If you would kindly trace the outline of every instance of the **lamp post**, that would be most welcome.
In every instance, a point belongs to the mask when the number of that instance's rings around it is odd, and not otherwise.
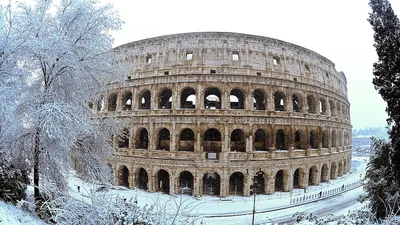
[[[256,210],[255,208],[256,198],[256,192],[259,179],[259,176],[263,176],[263,173],[260,168],[260,171],[257,172],[254,177],[253,182],[253,194],[254,198],[253,202],[253,206],[252,221],[252,225],[254,225],[255,214]]]

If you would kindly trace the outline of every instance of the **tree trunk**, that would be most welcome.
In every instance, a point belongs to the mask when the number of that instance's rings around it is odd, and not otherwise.
[[[41,134],[40,128],[37,128],[35,136],[34,155],[34,166],[33,170],[34,190],[34,196],[36,208],[36,212],[38,212],[40,209],[42,201],[39,190],[39,165],[40,145],[40,132]]]

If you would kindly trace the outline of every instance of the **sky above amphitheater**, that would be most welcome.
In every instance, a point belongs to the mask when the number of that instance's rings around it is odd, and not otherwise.
[[[123,0],[102,0],[110,2],[119,10],[121,17],[125,23],[120,30],[113,33],[115,40],[115,46],[146,38],[177,33],[209,31],[219,31],[245,33],[275,38],[296,44],[310,49],[326,57],[335,63],[337,71],[342,71],[346,74],[348,82],[348,95],[351,106],[351,118],[352,124],[355,129],[378,126],[386,126],[385,103],[375,89],[372,83],[372,65],[377,58],[373,43],[373,31],[367,20],[370,9],[367,0],[298,0],[250,0],[246,1],[228,0],[204,0],[200,1],[174,0],[131,1]],[[400,1],[391,0],[392,6],[396,14],[400,16]]]

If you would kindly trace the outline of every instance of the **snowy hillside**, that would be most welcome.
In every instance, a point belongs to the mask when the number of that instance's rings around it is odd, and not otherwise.
[[[21,209],[11,204],[6,203],[2,201],[0,201],[0,225],[27,225],[25,224],[34,225],[43,225],[47,224],[45,223],[39,219],[40,218],[35,217],[28,212],[24,211]]]

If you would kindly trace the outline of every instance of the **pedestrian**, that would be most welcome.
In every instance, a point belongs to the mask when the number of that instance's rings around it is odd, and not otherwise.
[[[80,186],[78,184],[77,189],[80,194]]]

